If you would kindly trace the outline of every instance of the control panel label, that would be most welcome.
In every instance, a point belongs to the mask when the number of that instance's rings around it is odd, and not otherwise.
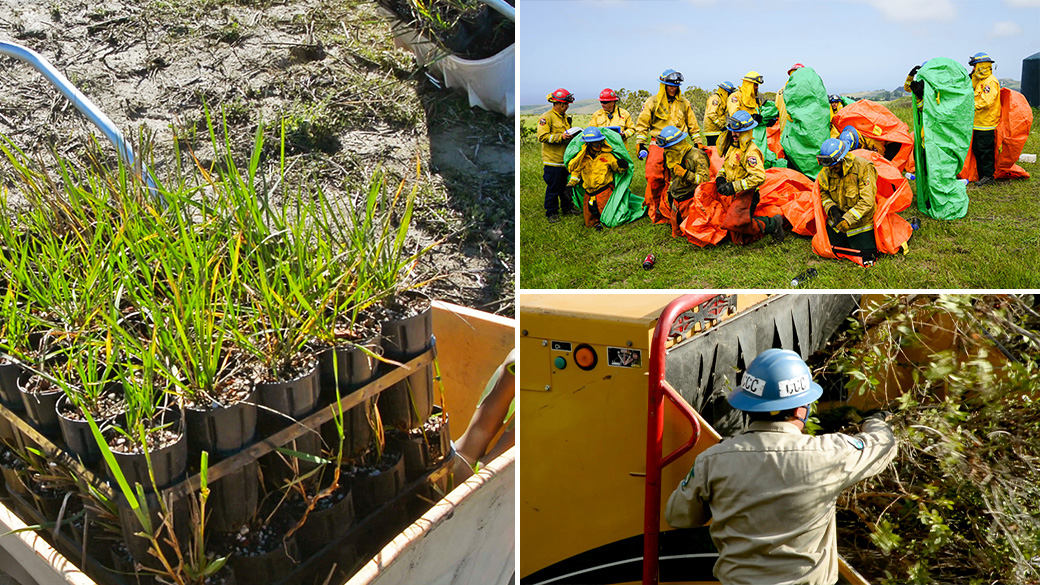
[[[616,347],[608,347],[608,365],[615,367],[632,368],[641,367],[641,357],[642,351],[637,349]]]
[[[572,343],[563,341],[551,341],[551,350],[556,351],[561,351],[568,352],[572,351]]]

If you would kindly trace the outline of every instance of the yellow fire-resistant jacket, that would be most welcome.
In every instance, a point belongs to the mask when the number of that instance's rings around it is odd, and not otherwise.
[[[542,158],[544,166],[564,166],[564,156],[569,139],[565,136],[564,132],[572,127],[572,117],[558,114],[555,110],[551,109],[539,119],[537,131],[538,141],[542,143]]]
[[[760,104],[758,97],[756,84],[747,80],[743,80],[740,86],[737,90],[730,94],[727,100],[727,112],[728,116],[732,116],[739,110],[747,111],[750,115],[758,112]]]
[[[603,187],[613,183],[615,173],[620,170],[616,157],[612,153],[612,149],[607,143],[594,157],[586,144],[570,162],[567,168],[571,175],[571,183],[576,177],[587,193],[594,193]]]
[[[725,133],[719,141],[719,151],[724,152],[723,159],[723,166],[718,175],[723,176],[727,181],[739,183],[735,186],[737,192],[756,188],[764,182],[766,177],[764,165],[764,158],[759,148],[754,144],[751,131],[746,131],[739,134],[739,143],[731,144],[731,133]]]
[[[620,134],[623,140],[627,140],[630,137],[635,134],[635,126],[632,117],[628,111],[616,104],[613,113],[607,114],[602,108],[593,114],[587,126],[603,127],[616,126],[621,128]]]
[[[992,63],[984,62],[976,65],[971,77],[974,93],[975,110],[974,125],[974,130],[994,130],[999,122],[1001,113],[1000,98],[1000,83],[992,73]]]
[[[775,102],[778,111],[777,124],[779,124],[780,131],[783,132],[787,122],[790,118],[786,111],[786,106],[783,95],[786,85],[785,81],[785,85],[777,92]]]
[[[673,179],[669,189],[669,194],[676,199],[684,199],[693,194],[699,184],[708,181],[710,177],[710,162],[706,154],[685,140],[680,143],[664,149],[666,167],[670,170]]]
[[[882,471],[897,453],[897,442],[889,425],[878,418],[865,419],[861,433],[851,436],[843,434],[805,435],[793,423],[753,421],[744,433],[713,446],[697,456],[693,469],[669,497],[664,518],[674,527],[697,527],[712,519],[710,534],[720,553],[713,572],[726,585],[759,585],[767,583],[832,584],[838,580],[835,503],[841,491]]]
[[[841,164],[830,167],[823,167],[817,178],[823,207],[826,214],[835,204],[843,213],[843,219],[848,221],[850,227],[846,234],[850,236],[870,230],[873,226],[873,218],[876,206],[877,180],[877,172],[872,162],[848,152]]]
[[[724,90],[719,88],[707,98],[703,123],[703,127],[705,136],[716,136],[722,133],[726,124],[726,114],[725,101],[729,94]]]
[[[695,142],[700,143],[700,129],[693,108],[687,99],[679,92],[672,101],[668,100],[664,84],[662,83],[656,96],[652,96],[645,101],[640,114],[636,122],[636,142],[642,144],[649,144],[649,140],[656,137],[666,126],[673,125],[678,128],[680,132],[687,132]]]

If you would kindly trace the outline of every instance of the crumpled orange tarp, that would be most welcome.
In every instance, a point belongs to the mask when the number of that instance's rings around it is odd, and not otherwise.
[[[696,198],[697,192],[695,192],[695,196],[677,203],[677,209],[669,209],[669,220],[672,230],[672,237],[684,237],[685,235],[681,227],[688,215],[690,206],[696,205]],[[724,161],[719,157],[716,146],[709,146],[704,149],[709,158],[710,172],[709,180],[713,183],[717,174],[722,167]]]
[[[879,252],[887,254],[895,254],[899,252],[902,245],[909,240],[913,230],[909,223],[896,214],[909,207],[913,196],[909,183],[894,164],[875,152],[863,149],[859,149],[852,152],[873,162],[878,174],[876,204],[874,219],[875,241]],[[821,226],[816,232],[812,240],[813,251],[821,257],[836,258],[830,242],[826,229],[822,229],[826,221],[819,193],[819,182],[813,184],[812,192],[816,225]]]
[[[1024,95],[1019,92],[1005,88],[1000,88],[1001,116],[995,135],[996,153],[994,178],[1030,178],[1029,173],[1016,164],[1030,132],[1033,119],[1032,110]],[[972,151],[970,149],[963,168],[957,177],[974,182],[978,180],[977,168]]]
[[[785,158],[783,147],[781,146],[782,130],[781,126],[778,122],[767,128],[766,134],[767,138],[767,147],[776,155],[778,159]]]
[[[885,107],[875,102],[868,100],[860,100],[841,109],[834,115],[833,122],[834,126],[840,130],[850,125],[856,128],[862,136],[891,143],[898,143],[902,145],[891,162],[899,171],[906,171],[908,162],[912,156],[913,148],[913,139],[912,132],[906,124]]]
[[[787,168],[775,167],[766,170],[766,181],[759,187],[760,199],[755,216],[770,216],[781,212],[792,227],[793,232],[803,235],[813,235],[815,222],[812,199],[813,193],[813,181],[801,173]],[[715,182],[706,182],[698,187],[685,212],[685,217],[680,227],[688,241],[700,247],[721,242],[727,235],[727,230],[722,227],[726,213],[734,197],[717,194]]]

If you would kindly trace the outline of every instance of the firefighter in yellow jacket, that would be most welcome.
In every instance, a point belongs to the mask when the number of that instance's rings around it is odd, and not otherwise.
[[[681,132],[674,126],[666,126],[656,138],[657,145],[663,148],[665,153],[665,165],[672,177],[668,192],[668,203],[671,211],[670,220],[673,237],[682,237],[681,225],[698,186],[710,179],[710,162],[707,155],[700,149],[693,146],[689,141],[685,140],[687,133]]]
[[[979,176],[978,185],[980,186],[992,183],[995,167],[995,130],[1000,120],[1001,112],[999,80],[992,74],[993,59],[984,52],[978,52],[969,59],[969,65],[973,66],[971,77],[974,93],[975,112],[972,142],[972,152],[975,158]]]
[[[759,200],[758,188],[765,180],[766,176],[762,152],[753,142],[752,131],[758,124],[747,111],[739,111],[727,120],[727,133],[719,140],[719,150],[723,159],[723,166],[716,178],[716,192],[722,196],[732,196],[723,219],[722,227],[728,231],[730,239],[736,244],[746,244],[757,240],[764,234],[770,234],[777,243],[784,240],[783,215],[765,216],[754,216]]]
[[[609,87],[601,91],[599,98],[602,107],[594,113],[587,125],[602,128],[611,128],[620,134],[623,141],[635,134],[635,127],[632,117],[629,112],[620,106],[618,94]]]
[[[564,156],[567,145],[572,138],[580,133],[580,129],[572,126],[572,118],[566,115],[569,104],[574,102],[574,95],[565,89],[559,88],[546,97],[553,107],[538,120],[537,139],[542,143],[543,179],[546,184],[544,207],[547,220],[551,223],[558,221],[560,212],[566,214],[577,213],[566,186],[567,178],[567,171],[564,164]]]
[[[763,76],[755,71],[749,71],[742,80],[740,88],[729,96],[727,103],[727,115],[731,117],[738,111],[744,111],[750,114],[758,123],[762,120],[758,113],[760,102],[758,96],[758,90],[759,86],[764,80]]]
[[[795,63],[787,72],[789,78],[776,94],[775,102],[778,112],[777,123],[781,132],[782,132],[786,125],[786,123],[790,118],[786,111],[786,105],[784,99],[784,93],[787,84],[790,80],[790,76],[798,69],[806,67],[800,63]]]
[[[602,230],[603,226],[600,220],[603,211],[613,192],[615,173],[625,171],[628,167],[628,162],[615,154],[598,127],[591,126],[584,129],[582,135],[583,147],[567,166],[571,176],[567,184],[570,187],[581,184],[585,192],[583,207],[583,214],[586,227],[593,227],[598,231]]]
[[[718,84],[716,91],[710,94],[706,102],[705,113],[703,119],[703,128],[707,146],[715,146],[719,137],[725,130],[727,116],[726,102],[731,94],[736,91],[736,87],[728,80]]]
[[[827,218],[826,223],[827,234],[836,252],[843,252],[837,248],[851,250],[850,254],[861,256],[864,266],[872,265],[877,255],[873,221],[876,208],[877,184],[877,172],[872,162],[851,153],[849,143],[838,139],[828,139],[823,142],[817,161],[823,167],[817,178],[823,210]]]
[[[823,388],[813,380],[810,369],[795,351],[774,348],[759,352],[740,378],[740,386],[726,397],[732,407],[747,414],[748,429],[700,453],[687,476],[669,497],[663,517],[675,528],[699,527],[711,520],[710,535],[719,552],[713,573],[722,583],[736,585],[783,584],[833,585],[839,578],[835,503],[843,490],[884,470],[898,452],[898,443],[887,420],[889,413],[880,412],[863,420],[860,434],[848,435],[839,433],[808,435],[803,432],[813,403],[823,395]]]
[[[830,138],[837,138],[841,132],[834,124],[834,119],[837,113],[844,107],[844,103],[842,100],[840,95],[836,94],[829,94],[828,99],[831,110],[831,127]]]
[[[688,132],[697,146],[701,147],[700,130],[693,108],[687,99],[681,95],[680,86],[684,79],[681,73],[668,69],[663,72],[659,78],[660,85],[658,93],[646,100],[636,123],[636,139],[638,146],[638,159],[645,159],[646,190],[644,194],[644,203],[649,209],[648,215],[655,224],[669,221],[670,210],[664,201],[671,178],[664,164],[663,149],[652,142],[665,127],[671,125],[676,127],[682,132]]]

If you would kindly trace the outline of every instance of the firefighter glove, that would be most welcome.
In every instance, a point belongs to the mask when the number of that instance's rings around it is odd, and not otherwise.
[[[842,220],[843,216],[842,212],[837,205],[833,205],[828,211],[828,224],[833,226]]]
[[[568,187],[572,187],[578,184],[579,182],[579,178],[575,176],[571,176],[568,181],[567,184]]]
[[[736,192],[735,183],[731,182],[724,182],[718,187],[718,192],[723,195],[734,195]]]
[[[844,233],[848,231],[850,227],[848,220],[842,219],[834,228],[836,232]]]
[[[614,156],[617,162],[619,168],[623,171],[627,170],[629,166],[628,161],[614,153]]]
[[[751,115],[752,118],[756,123],[761,124],[763,119],[761,115],[757,113]]]
[[[921,69],[921,65],[915,65],[910,71],[908,75],[911,77],[915,76],[917,72]]]

